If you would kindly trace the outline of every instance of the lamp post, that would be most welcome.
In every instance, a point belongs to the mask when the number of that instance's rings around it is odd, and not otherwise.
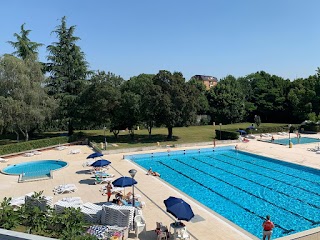
[[[129,170],[129,174],[130,174],[132,178],[132,183],[133,181],[135,176],[137,172],[138,171],[134,169],[130,169],[132,170]],[[132,193],[133,191],[132,198],[133,196],[132,204],[134,208],[135,206],[135,201],[134,188],[134,184],[132,184]],[[133,229],[135,229],[134,222],[135,215],[135,211],[134,210],[133,223]]]
[[[105,126],[103,127],[104,133],[104,149],[105,151],[107,146],[106,135],[106,127]]]
[[[291,137],[290,138],[291,127],[293,125],[290,124],[288,125],[289,129],[289,147],[290,149]]]
[[[220,129],[220,141],[221,139],[221,129],[222,123],[219,123]]]

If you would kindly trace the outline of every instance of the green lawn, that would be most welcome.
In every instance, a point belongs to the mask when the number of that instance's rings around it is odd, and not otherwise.
[[[212,126],[214,125],[207,125],[203,126],[177,127],[173,128],[173,138],[171,141],[167,141],[167,128],[153,128],[151,138],[149,138],[148,132],[146,129],[136,130],[134,133],[134,138],[132,140],[128,131],[121,131],[119,134],[117,140],[112,133],[106,130],[106,140],[108,144],[107,150],[108,149],[129,148],[147,146],[156,146],[158,141],[162,146],[169,145],[200,142],[212,142],[215,136],[215,129],[220,129],[220,125]],[[97,142],[100,148],[100,143],[104,142],[104,129],[99,130],[82,130],[85,136],[91,141]],[[252,124],[250,123],[236,123],[238,124],[221,125],[221,130],[234,131],[238,129],[245,129]],[[10,143],[16,143],[15,135],[0,135],[0,145],[4,145]],[[33,137],[32,139],[38,139],[59,136],[63,132],[50,132],[48,133],[43,133]],[[286,127],[288,124],[278,123],[264,123],[260,125],[259,130],[268,127]],[[119,146],[112,146],[113,143]]]
[[[137,130],[134,133],[134,140],[131,139],[128,131],[124,131],[120,132],[117,139],[115,139],[114,135],[108,131],[106,134],[106,139],[108,143],[107,149],[112,149],[125,148],[147,146],[156,146],[158,141],[162,145],[168,145],[189,143],[202,142],[210,142],[214,140],[215,134],[215,129],[220,129],[220,125],[212,126],[214,125],[204,125],[206,126],[201,126],[179,127],[173,128],[173,140],[167,142],[167,128],[154,128],[152,131],[152,135],[150,139],[149,138],[147,129]],[[88,130],[83,132],[88,135],[89,139],[97,143],[102,143],[104,140],[104,130]],[[220,130],[234,131],[238,129],[245,129],[252,124],[250,123],[238,123],[236,124],[222,125]],[[270,127],[274,127],[285,126],[288,124],[276,123],[264,123],[266,124],[261,124],[259,128]],[[111,146],[116,143],[118,147]]]

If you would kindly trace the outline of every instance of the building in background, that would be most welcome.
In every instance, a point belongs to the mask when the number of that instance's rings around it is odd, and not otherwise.
[[[192,77],[199,81],[202,81],[204,85],[205,85],[207,90],[208,90],[212,87],[216,86],[218,82],[217,78],[212,76],[202,75],[195,75]]]

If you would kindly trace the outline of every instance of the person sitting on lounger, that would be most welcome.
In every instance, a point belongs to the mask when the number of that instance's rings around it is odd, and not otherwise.
[[[152,174],[154,176],[156,176],[160,177],[160,174],[159,173],[154,171]]]
[[[117,201],[117,205],[121,206],[124,205],[121,199],[118,199]]]
[[[150,167],[146,174],[147,175],[152,175],[153,173],[152,168]]]

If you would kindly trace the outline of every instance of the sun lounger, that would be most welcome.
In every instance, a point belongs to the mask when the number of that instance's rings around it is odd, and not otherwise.
[[[61,200],[59,201],[58,202],[54,204],[54,208],[57,214],[58,213],[63,213],[64,211],[64,209],[69,208],[81,208],[83,202],[81,201],[74,201],[72,202],[62,201]]]
[[[67,147],[63,146],[59,146],[54,149],[61,151],[65,149],[67,149]]]
[[[251,134],[250,134],[246,137],[250,139],[255,139],[256,138],[255,135]]]
[[[57,194],[70,193],[74,192],[78,189],[74,187],[67,187],[65,188],[61,188],[55,191],[54,194],[55,195]]]
[[[61,185],[54,188],[54,190],[53,190],[55,195],[58,194],[68,193],[75,192],[77,189],[75,185],[73,184],[67,184],[65,185]]]
[[[55,187],[54,187],[53,191],[56,191],[63,188],[72,187],[76,187],[75,184],[65,184],[63,185],[59,185]]]
[[[25,157],[29,157],[34,156],[34,153],[30,152],[24,154]]]
[[[70,202],[81,202],[82,203],[81,197],[65,197],[67,198],[62,198],[61,201]]]
[[[79,149],[72,149],[74,150],[70,150],[69,153],[70,154],[77,154],[81,153],[81,150]]]
[[[35,155],[41,155],[43,153],[41,152],[36,150],[31,152],[32,153]]]
[[[101,184],[105,183],[110,182],[115,178],[111,177],[107,177],[107,178],[102,177],[102,178],[96,175],[95,178],[95,184],[98,185],[96,184]]]
[[[8,162],[8,160],[0,157],[0,162],[4,163],[7,162]]]
[[[96,172],[95,175],[95,177],[99,176],[97,177],[111,178],[115,177],[115,175],[114,174],[110,174],[105,172]]]

